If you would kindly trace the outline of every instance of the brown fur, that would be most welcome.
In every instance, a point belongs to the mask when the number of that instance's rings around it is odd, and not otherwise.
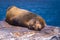
[[[31,29],[40,30],[45,27],[45,21],[39,16],[28,11],[23,9],[20,9],[14,6],[13,6],[9,8],[8,8],[6,16],[6,21],[10,24],[20,26],[25,26]]]

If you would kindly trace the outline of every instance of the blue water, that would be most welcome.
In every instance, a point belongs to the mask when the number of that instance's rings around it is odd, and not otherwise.
[[[60,26],[60,0],[0,0],[0,20],[4,20],[6,16],[6,10],[9,6],[13,6],[13,5],[23,9],[25,9],[35,13],[43,17],[48,25],[59,26]]]

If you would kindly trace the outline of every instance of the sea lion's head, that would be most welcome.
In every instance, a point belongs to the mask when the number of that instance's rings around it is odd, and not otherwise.
[[[32,18],[31,21],[30,19],[28,23],[29,29],[40,30],[42,30],[45,26],[46,25],[44,20],[41,18],[36,19],[38,18]]]

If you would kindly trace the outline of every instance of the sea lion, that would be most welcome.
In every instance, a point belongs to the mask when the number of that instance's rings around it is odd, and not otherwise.
[[[6,14],[6,20],[4,20],[10,24],[20,26],[26,27],[30,29],[39,30],[40,30],[45,27],[45,23],[46,24],[43,18],[38,15],[35,14],[27,10],[21,9],[17,7],[13,6],[12,6],[8,8]]]

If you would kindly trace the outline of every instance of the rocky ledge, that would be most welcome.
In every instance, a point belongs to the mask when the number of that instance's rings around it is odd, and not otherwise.
[[[9,25],[8,23],[4,21],[0,21],[0,40],[60,40],[60,27],[48,26],[47,26],[43,29],[40,31],[39,31],[30,30],[27,28],[16,26]]]

